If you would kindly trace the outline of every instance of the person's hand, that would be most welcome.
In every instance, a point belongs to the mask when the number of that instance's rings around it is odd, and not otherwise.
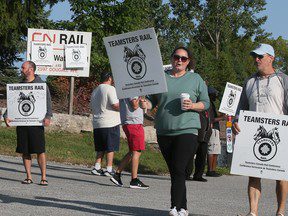
[[[145,98],[140,97],[142,98],[139,99],[139,106],[140,108],[145,110],[150,109],[151,109],[152,105],[151,105],[150,101]]]
[[[240,129],[239,124],[238,126],[238,122],[234,122],[232,126],[232,130],[235,135],[239,134],[241,130]]]
[[[51,121],[50,119],[46,118],[43,120],[44,126],[49,126]]]
[[[194,104],[191,99],[185,99],[183,102],[182,109],[185,110],[193,110],[194,108]]]
[[[10,124],[9,124],[11,121],[12,120],[8,118],[4,118],[4,121],[7,127],[10,127]]]

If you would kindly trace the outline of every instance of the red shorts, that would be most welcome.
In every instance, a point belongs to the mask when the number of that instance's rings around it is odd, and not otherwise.
[[[144,129],[142,124],[127,124],[122,126],[127,138],[129,149],[131,151],[136,151],[145,150],[145,142]]]

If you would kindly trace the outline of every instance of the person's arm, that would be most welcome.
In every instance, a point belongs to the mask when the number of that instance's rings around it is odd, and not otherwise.
[[[115,111],[119,111],[120,109],[120,107],[119,102],[111,105],[112,107]]]
[[[216,122],[217,122],[221,121],[226,120],[226,116],[223,114],[219,115],[221,116],[216,117],[213,119],[213,123]]]
[[[50,91],[48,86],[46,83],[46,95],[47,99],[46,97],[47,103],[47,112],[43,121],[44,126],[49,126],[51,122],[51,117],[53,116],[52,111],[52,104]]]
[[[140,108],[146,110],[151,110],[153,107],[152,102],[148,99],[146,97],[144,98],[140,98],[139,103]]]
[[[7,127],[11,127],[10,126],[11,119],[8,118],[7,109],[6,109],[3,115],[3,118],[5,123]]]
[[[246,92],[246,88],[247,82],[249,80],[247,80],[244,85],[243,88],[240,99],[237,109],[236,113],[235,118],[233,121],[232,128],[232,132],[237,135],[238,134],[239,134],[241,130],[240,129],[238,122],[238,118],[240,110],[248,110],[249,108],[249,104]]]
[[[232,126],[232,130],[235,135],[239,134],[241,130],[240,129],[238,122],[235,121]]]
[[[139,108],[139,103],[140,99],[141,98],[138,97],[130,99],[130,105],[132,106],[133,110],[135,110]]]
[[[205,105],[204,103],[200,101],[200,102],[193,103],[191,99],[186,99],[188,100],[184,100],[183,105],[183,109],[188,110],[186,111],[190,110],[200,112],[206,110]]]
[[[191,99],[185,100],[184,99],[183,107],[184,109],[194,111],[200,112],[205,110],[209,109],[210,105],[210,100],[208,94],[208,90],[207,86],[201,77],[199,75],[199,82],[198,89],[197,89],[199,93],[198,100],[198,101],[193,103]]]
[[[119,111],[120,110],[120,106],[119,101],[117,97],[116,91],[115,87],[111,86],[107,92],[108,96],[107,94],[108,98],[108,103],[110,103],[112,107],[115,111]]]

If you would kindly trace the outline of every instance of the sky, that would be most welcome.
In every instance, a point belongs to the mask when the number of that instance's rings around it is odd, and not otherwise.
[[[288,15],[287,11],[288,7],[288,0],[266,0],[267,3],[265,11],[261,12],[261,16],[265,15],[269,16],[265,24],[263,27],[266,31],[272,33],[272,38],[276,39],[280,36],[285,39],[288,40],[288,28],[285,24],[288,19]],[[59,20],[68,20],[70,19],[72,14],[70,11],[70,6],[67,0],[64,2],[58,3],[57,5],[52,8],[52,12],[51,13],[50,18],[56,21]]]

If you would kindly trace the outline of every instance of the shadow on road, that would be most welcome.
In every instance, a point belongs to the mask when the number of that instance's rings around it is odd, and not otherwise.
[[[66,200],[58,199],[47,197],[35,197],[35,199],[20,198],[2,194],[0,194],[0,199],[3,204],[20,203],[22,204],[41,207],[41,206],[46,207],[50,207],[70,210],[77,211],[80,213],[89,213],[97,215],[119,216],[122,215],[148,216],[162,216],[167,215],[167,211],[157,210],[153,209],[149,209],[138,207],[124,206],[120,206],[105,204],[89,202],[84,201]]]

